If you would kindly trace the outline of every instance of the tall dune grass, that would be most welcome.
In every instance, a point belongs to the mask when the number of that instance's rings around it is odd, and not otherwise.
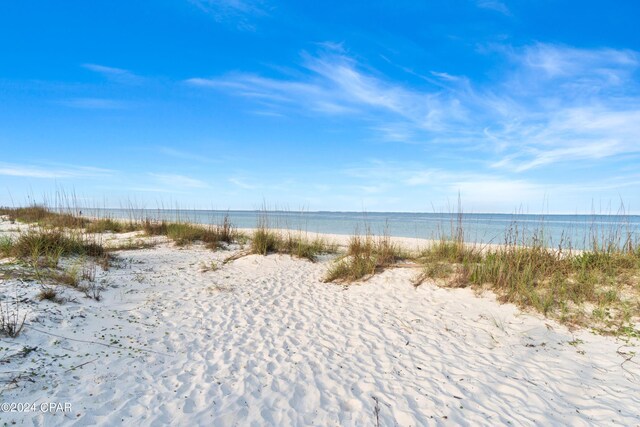
[[[514,303],[525,308],[530,308],[569,324],[594,326],[605,332],[628,331],[627,324],[640,316],[640,246],[628,229],[625,233],[617,228],[605,232],[601,229],[596,230],[589,236],[590,248],[576,251],[569,239],[564,236],[551,248],[545,239],[544,224],[540,224],[532,230],[527,230],[515,223],[507,227],[502,245],[486,246],[466,242],[458,237],[464,235],[464,230],[457,230],[455,239],[443,237],[416,257],[415,261],[423,265],[423,269],[416,279],[416,287],[429,278],[448,286],[464,287],[470,286],[480,289],[492,289],[501,301]]]
[[[177,245],[182,246],[196,242],[201,242],[211,249],[219,248],[224,243],[232,243],[238,238],[238,232],[231,223],[228,216],[225,216],[223,220],[220,224],[212,225],[199,225],[183,222],[153,221],[148,219],[143,223],[142,227],[145,233],[149,236],[154,236],[163,235],[174,241]]]
[[[346,282],[355,281],[370,276],[391,266],[399,261],[411,258],[410,254],[402,249],[397,245],[393,243],[387,232],[380,236],[374,236],[369,229],[364,236],[357,233],[351,237],[347,250],[345,255],[335,262],[328,271],[325,277],[325,282],[332,282],[337,281]]]
[[[0,208],[0,215],[6,215],[12,221],[16,221],[29,224],[36,224],[49,227],[72,228],[80,228],[89,224],[90,220],[68,213],[55,212],[43,205],[33,205],[28,207],[8,208]]]
[[[128,221],[115,219],[108,217],[106,218],[101,218],[90,221],[86,226],[86,231],[90,233],[106,233],[104,232],[122,233],[142,230],[144,228],[142,223],[129,220]]]
[[[466,241],[462,209],[459,203],[457,214],[453,216],[447,233],[442,232],[431,245],[416,253],[410,253],[396,245],[386,231],[380,236],[374,236],[370,231],[352,236],[346,251],[330,265],[325,280],[343,282],[362,280],[405,261],[421,267],[414,283],[417,287],[428,279],[447,286],[492,290],[500,300],[537,311],[568,324],[587,325],[608,333],[639,333],[631,325],[640,319],[640,243],[633,229],[623,223],[616,228],[594,223],[577,250],[569,231],[556,242],[547,240],[544,223],[528,228],[516,222],[507,227],[498,245],[483,245]],[[119,232],[142,230],[149,236],[166,236],[180,246],[200,241],[212,249],[238,240],[240,235],[227,216],[216,225],[194,225],[185,220],[167,221],[121,221],[110,218],[88,219],[74,214],[78,209],[68,205],[59,209],[50,209],[44,204],[18,208],[0,208],[0,215],[6,215],[10,220],[38,225],[13,238],[0,237],[0,255],[35,260],[50,259],[53,266],[61,256],[102,256],[104,250],[95,235],[106,231]],[[283,232],[271,224],[267,210],[263,209],[251,238],[249,252],[259,254],[281,253],[316,261],[321,254],[337,252],[337,247],[320,238],[309,238],[304,230]]]
[[[256,228],[253,232],[251,238],[250,252],[254,254],[267,255],[273,253],[288,254],[299,258],[303,258],[315,262],[321,254],[335,253],[337,249],[336,245],[331,244],[325,239],[319,236],[310,239],[304,230],[289,230],[284,232],[271,228],[269,213],[264,207],[257,220]]]

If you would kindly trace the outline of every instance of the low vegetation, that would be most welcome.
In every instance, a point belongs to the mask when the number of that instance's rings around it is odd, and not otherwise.
[[[0,257],[6,257],[11,256],[11,254],[13,250],[13,239],[9,236],[0,236]]]
[[[481,248],[476,245],[443,239],[423,252],[416,260],[424,266],[415,283],[416,287],[429,278],[434,279],[444,285],[459,287],[471,286],[480,289],[492,289],[502,302],[509,302],[525,308],[530,308],[568,324],[582,326],[592,326],[605,333],[629,333],[628,324],[640,315],[640,247],[628,239],[622,244],[616,237],[603,244],[602,238],[588,250],[575,251],[567,241],[555,248],[548,248],[540,237],[545,233],[536,229],[528,240],[511,229],[507,231],[504,245]]]
[[[566,239],[554,248],[546,246],[542,227],[526,234],[515,225],[506,230],[503,244],[488,246],[466,243],[460,220],[449,236],[443,236],[418,253],[408,253],[393,244],[388,236],[377,237],[370,234],[352,236],[346,252],[331,265],[325,277],[327,282],[351,282],[366,279],[390,267],[404,266],[419,267],[420,271],[413,282],[416,287],[430,279],[443,286],[456,287],[472,287],[479,290],[493,290],[501,302],[507,302],[531,309],[570,325],[589,326],[603,333],[640,336],[640,332],[632,326],[640,317],[640,244],[624,233],[594,236],[589,239],[591,246],[588,250],[575,250]],[[403,260],[410,264],[398,264]]]
[[[451,232],[420,252],[408,253],[393,243],[389,235],[375,236],[369,232],[352,236],[346,251],[331,264],[325,278],[328,282],[351,282],[366,279],[387,268],[410,265],[421,269],[413,284],[418,286],[428,279],[445,286],[493,290],[500,300],[531,309],[571,325],[590,326],[605,333],[640,335],[632,325],[640,316],[640,246],[630,233],[595,233],[584,241],[590,248],[578,251],[565,239],[552,249],[546,244],[542,227],[528,234],[513,226],[506,231],[503,244],[485,247],[465,242],[461,214],[456,224],[452,224]],[[148,239],[132,238],[106,250],[99,240],[99,233],[110,232],[119,233],[140,230],[147,236],[165,236],[180,246],[200,242],[215,250],[227,243],[250,241],[248,250],[235,255],[230,260],[250,253],[263,255],[278,253],[316,261],[321,254],[337,253],[337,247],[321,238],[309,238],[301,231],[282,232],[271,228],[265,210],[251,236],[240,234],[226,217],[218,225],[197,225],[184,222],[155,221],[123,222],[109,218],[91,220],[73,215],[71,209],[52,211],[42,206],[31,206],[26,208],[0,209],[0,215],[6,215],[10,220],[37,225],[12,236],[0,236],[0,257],[13,257],[27,266],[25,277],[78,289],[99,299],[99,287],[86,285],[95,282],[95,265],[108,269],[111,250],[148,248],[153,245]],[[60,301],[53,288],[47,287],[38,295],[42,300]],[[59,268],[59,260],[71,257],[78,260],[78,267]],[[19,332],[19,325],[9,326],[16,318],[4,318],[5,334]]]
[[[411,255],[392,242],[387,233],[382,236],[376,237],[369,233],[364,236],[358,235],[352,236],[346,254],[334,263],[327,273],[324,281],[331,282],[338,281],[347,282],[359,280],[372,275],[394,265],[399,261],[409,259]]]
[[[416,287],[428,279],[448,279],[447,283],[450,285],[460,285],[464,284],[466,279],[465,275],[471,267],[482,260],[482,251],[478,246],[465,244],[462,239],[448,240],[442,237],[440,240],[418,253],[412,261],[425,266],[413,282]]]
[[[143,229],[146,235],[151,236],[166,236],[180,246],[200,242],[204,243],[209,248],[214,249],[218,248],[224,243],[231,243],[235,241],[238,235],[237,231],[230,222],[226,215],[221,224],[213,225],[198,225],[180,222],[154,221],[147,219],[143,224]]]
[[[37,298],[41,301],[45,300],[55,302],[60,302],[60,298],[59,298],[57,290],[55,288],[47,286],[43,286],[39,293],[38,294]]]
[[[48,227],[69,228],[81,228],[90,224],[90,220],[64,211],[56,212],[43,206],[37,205],[27,207],[11,208],[0,208],[0,214],[8,217],[10,221],[16,221],[29,224],[35,224]]]
[[[6,236],[0,237],[0,256],[16,258],[15,266],[6,270],[4,277],[16,280],[37,281],[42,287],[37,299],[62,302],[53,286],[63,286],[75,289],[96,300],[100,299],[100,288],[95,282],[95,271],[98,265],[108,268],[111,257],[102,245],[100,238],[85,229],[96,222],[66,213],[50,211],[39,205],[25,208],[3,209],[0,212],[12,221],[29,223],[29,228],[23,228],[14,237]],[[15,317],[8,320],[4,317],[5,330],[11,319],[15,322]],[[15,333],[19,333],[19,329],[14,326]],[[14,332],[4,330],[9,335]]]
[[[299,258],[303,258],[315,262],[319,255],[335,253],[337,250],[336,246],[319,237],[310,239],[303,235],[294,232],[283,234],[264,228],[260,228],[255,230],[251,238],[251,253],[255,254],[266,255],[274,253],[283,254],[288,254]]]
[[[3,252],[14,257],[24,259],[37,259],[44,258],[56,260],[56,265],[58,259],[63,256],[76,255],[83,255],[96,257],[105,254],[103,246],[99,242],[80,233],[66,232],[55,229],[30,229],[29,231],[22,233],[13,241],[9,244],[3,245]]]
[[[16,297],[13,303],[6,301],[0,301],[0,335],[5,335],[12,338],[17,337],[21,332],[24,326],[26,319],[26,313],[20,310],[19,302]]]
[[[141,223],[132,221],[121,221],[110,218],[101,218],[103,219],[92,220],[86,227],[86,231],[90,233],[103,233],[108,232],[119,233],[123,233],[142,230],[143,226]]]
[[[281,232],[274,230],[269,227],[269,222],[265,212],[259,217],[257,226],[251,237],[250,253],[262,255],[267,255],[272,253],[287,254],[315,262],[320,255],[325,254],[337,253],[337,246],[329,243],[324,239],[318,236],[312,239],[308,238],[301,230],[295,231]]]
[[[56,211],[40,205],[33,205],[28,207],[10,208],[0,208],[0,215],[8,217],[9,221],[35,225],[46,228],[71,229],[78,229],[85,228],[86,232],[93,233],[113,232],[119,233],[142,230],[142,223],[130,220],[128,221],[123,221],[110,218],[90,219],[70,212],[76,211],[81,212],[77,209],[69,208]]]
[[[118,241],[114,244],[112,243],[105,247],[105,250],[109,252],[130,250],[134,250],[149,249],[154,247],[158,244],[147,239],[139,238],[130,238],[123,241]]]

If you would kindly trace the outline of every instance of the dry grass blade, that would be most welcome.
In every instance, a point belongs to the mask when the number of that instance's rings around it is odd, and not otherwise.
[[[18,337],[25,325],[27,313],[21,314],[20,303],[17,293],[13,299],[13,303],[9,301],[0,302],[0,333],[12,338]]]

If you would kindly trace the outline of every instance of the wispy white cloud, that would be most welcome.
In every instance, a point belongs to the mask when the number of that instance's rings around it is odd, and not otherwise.
[[[206,188],[210,186],[207,183],[201,180],[186,176],[177,174],[170,174],[148,173],[153,178],[159,183],[171,188]]]
[[[300,111],[300,104],[310,113],[321,113],[329,115],[364,115],[370,117],[380,114],[390,114],[409,122],[413,126],[426,131],[440,131],[467,115],[458,99],[435,92],[417,92],[400,85],[360,71],[357,62],[340,52],[329,50],[315,56],[303,54],[303,66],[308,74],[304,79],[279,79],[267,78],[252,74],[238,73],[216,78],[192,78],[185,81],[190,85],[227,91],[272,106]]]
[[[107,169],[84,166],[67,166],[16,164],[12,163],[0,162],[0,175],[22,177],[53,179],[78,178],[90,178],[111,176],[117,172]]]
[[[258,188],[259,186],[255,184],[250,183],[244,178],[232,177],[228,179],[230,183],[240,188],[247,190],[252,190]]]
[[[464,76],[456,76],[443,71],[429,71],[424,79],[433,85],[416,88],[390,79],[348,57],[343,47],[324,46],[316,55],[302,54],[301,71],[278,78],[269,78],[249,73],[235,73],[213,78],[193,78],[186,81],[191,86],[225,91],[263,105],[270,111],[285,115],[298,114],[344,116],[369,122],[368,126],[380,139],[427,144],[451,144],[461,150],[478,152],[488,166],[517,173],[558,163],[577,160],[594,161],[640,152],[640,86],[637,79],[640,57],[636,51],[608,49],[582,49],[559,45],[539,43],[518,48],[500,47],[505,63],[502,76],[491,82],[477,83]]]
[[[459,193],[464,201],[474,206],[482,206],[484,203],[490,206],[494,203],[513,207],[520,201],[532,201],[536,203],[543,203],[547,194],[547,188],[540,184],[521,179],[515,179],[508,177],[497,177],[485,176],[472,179],[464,179],[452,182],[449,187],[451,194]]]
[[[494,163],[494,167],[511,169],[518,172],[554,163],[589,159],[594,160],[632,153],[640,153],[640,147],[637,141],[640,134],[640,110],[609,110],[602,108],[566,108],[556,112],[555,116],[547,118],[544,122],[521,123],[517,126],[501,132],[499,138],[503,138],[511,148],[511,153]]]
[[[635,170],[603,176],[596,174],[592,177],[582,179],[578,182],[555,177],[540,179],[530,175],[524,176],[515,176],[508,170],[466,171],[453,168],[439,168],[413,161],[395,162],[372,159],[356,166],[346,167],[340,170],[340,174],[349,178],[339,181],[348,183],[348,190],[353,198],[366,198],[374,195],[379,198],[392,197],[399,197],[404,200],[404,206],[413,204],[414,209],[427,209],[420,203],[433,202],[436,210],[446,209],[446,205],[454,194],[460,194],[465,208],[481,212],[511,211],[523,203],[520,207],[538,212],[544,210],[543,202],[548,201],[554,202],[556,206],[568,206],[567,201],[571,200],[576,202],[578,206],[586,206],[595,199],[611,201],[610,196],[613,192],[627,197],[634,196],[634,189],[640,188],[640,174]],[[415,198],[419,194],[425,194],[424,201]],[[339,194],[341,189],[339,185],[332,190]]]
[[[157,148],[159,152],[165,155],[179,159],[201,162],[206,163],[212,163],[215,161],[208,157],[190,152],[185,151],[176,149],[169,147],[162,146]]]
[[[371,128],[373,132],[384,140],[394,142],[408,142],[413,141],[416,135],[415,127],[409,124],[403,122],[387,123],[378,125]]]
[[[97,98],[73,98],[59,101],[59,103],[65,106],[82,109],[99,109],[111,110],[124,109],[130,106],[125,102],[111,99]]]
[[[504,167],[519,172],[560,162],[569,162],[578,160],[595,161],[629,154],[640,153],[640,145],[637,141],[640,134],[640,88],[636,77],[640,65],[637,52],[625,50],[599,49],[578,49],[564,46],[537,44],[509,54],[516,68],[501,85],[492,89],[493,94],[499,92],[495,105],[503,103],[505,108],[498,109],[485,129],[486,139],[500,146],[501,157],[492,166],[500,168]]]
[[[258,116],[275,117],[287,117],[283,114],[278,112],[265,109],[263,110],[255,110],[251,112],[253,114]]]
[[[253,99],[262,103],[268,102],[286,105],[297,104],[300,102],[300,97],[306,97],[310,102],[314,104],[314,109],[317,109],[317,105],[332,98],[323,94],[323,88],[312,83],[308,83],[264,78],[256,75],[240,73],[236,73],[223,78],[192,78],[185,81],[188,84],[199,87],[223,90],[231,92],[236,95]]]
[[[478,0],[476,4],[481,8],[493,10],[501,13],[508,16],[512,14],[504,2],[496,0]]]
[[[233,25],[241,30],[254,31],[255,27],[254,18],[268,15],[266,2],[258,0],[190,0],[190,2],[206,13],[210,15],[218,22]]]
[[[132,84],[136,84],[140,83],[144,80],[143,77],[137,75],[130,71],[125,69],[90,63],[86,63],[81,66],[86,69],[100,74],[110,80],[120,83]]]
[[[0,165],[0,175],[13,176],[37,178],[56,178],[73,177],[75,176],[65,171],[53,171],[31,166],[17,165],[13,165],[4,163]]]
[[[130,191],[148,193],[156,193],[177,194],[187,194],[183,191],[179,191],[174,188],[168,189],[170,188],[153,187],[136,186],[132,187],[129,187],[124,190]]]
[[[590,83],[599,83],[607,85],[614,85],[621,84],[627,81],[634,69],[638,67],[638,54],[632,50],[600,49],[582,49],[559,45],[538,43],[527,47],[522,51],[514,53],[514,58],[524,70],[532,72],[526,75],[527,79],[536,76],[540,78],[576,78],[583,79]]]
[[[451,82],[456,82],[462,80],[464,80],[464,78],[457,76],[444,72],[431,71],[430,73],[435,77],[439,78],[439,79]]]

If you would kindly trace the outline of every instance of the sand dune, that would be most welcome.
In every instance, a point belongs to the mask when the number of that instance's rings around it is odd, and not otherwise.
[[[248,256],[222,266],[230,251],[215,252],[196,246],[181,250],[166,242],[155,248],[121,252],[119,266],[97,274],[106,288],[100,303],[66,291],[74,300],[61,305],[47,301],[29,303],[29,325],[17,339],[2,339],[0,358],[30,346],[39,348],[25,357],[13,357],[0,367],[5,379],[19,371],[35,373],[3,386],[2,402],[71,402],[72,411],[65,413],[3,413],[2,421],[19,425],[100,425],[327,426],[522,425],[640,425],[640,367],[634,359],[624,362],[637,349],[617,339],[569,329],[552,321],[497,302],[489,295],[477,296],[469,289],[444,289],[428,283],[416,289],[410,283],[415,271],[404,269],[389,270],[363,284],[347,286],[321,283],[330,259],[314,263],[285,256]],[[5,281],[3,289],[33,299],[35,285]]]

